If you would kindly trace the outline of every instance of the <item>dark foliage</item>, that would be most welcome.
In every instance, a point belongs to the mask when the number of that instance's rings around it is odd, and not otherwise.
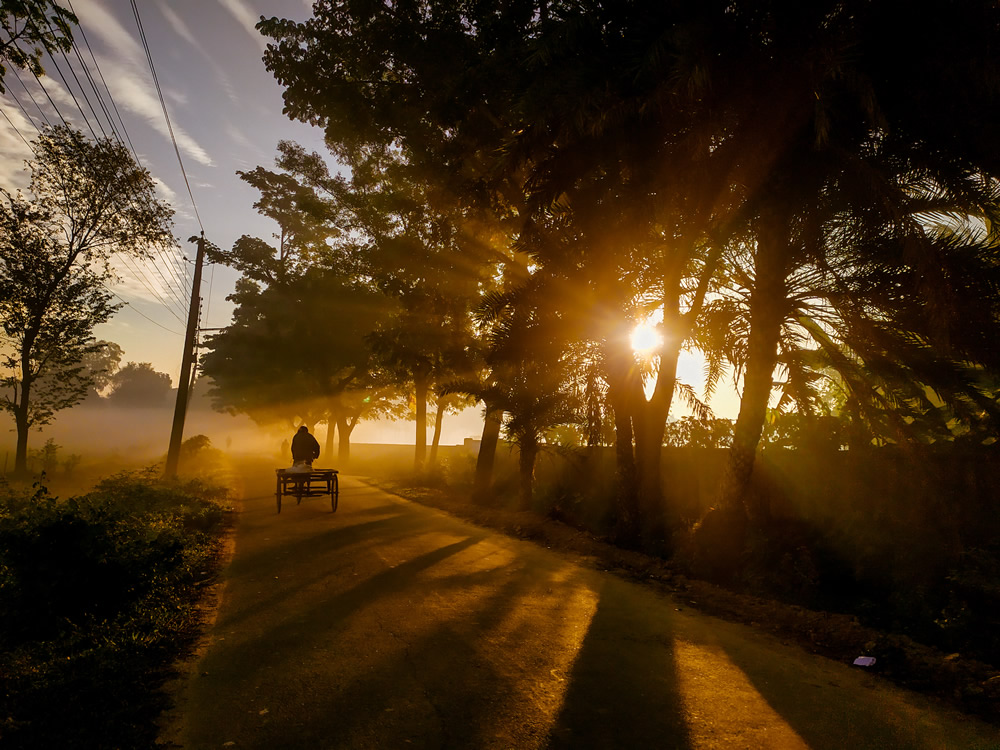
[[[0,498],[0,671],[6,680],[0,699],[0,745],[7,748],[100,747],[153,747],[157,733],[153,720],[165,706],[158,692],[180,650],[192,639],[198,622],[193,604],[215,567],[225,491],[198,483],[162,483],[149,474],[121,474],[103,481],[89,494],[64,500],[50,496],[43,486],[28,496],[3,486]]]

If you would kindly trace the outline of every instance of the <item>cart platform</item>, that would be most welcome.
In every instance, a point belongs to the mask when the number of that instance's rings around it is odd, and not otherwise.
[[[281,512],[283,497],[296,497],[296,504],[300,504],[303,498],[329,495],[331,499],[331,512],[336,512],[338,505],[339,488],[338,475],[338,469],[318,469],[302,472],[290,471],[279,467],[276,471],[276,493],[277,513]]]

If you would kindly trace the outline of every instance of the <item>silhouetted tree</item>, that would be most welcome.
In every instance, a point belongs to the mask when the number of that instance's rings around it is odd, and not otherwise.
[[[89,141],[77,131],[62,126],[45,130],[34,143],[35,158],[28,163],[31,174],[28,199],[0,187],[4,200],[0,208],[0,321],[10,353],[5,355],[3,383],[8,390],[2,402],[3,408],[13,414],[17,431],[15,472],[24,473],[26,466],[28,431],[32,425],[45,425],[58,410],[78,404],[93,381],[91,372],[84,367],[84,358],[103,349],[92,336],[93,327],[108,320],[116,308],[103,284],[114,277],[109,261],[114,253],[144,257],[152,246],[170,244],[171,209],[156,198],[154,182],[119,142],[110,140]]]
[[[171,390],[171,380],[168,374],[155,371],[151,363],[128,362],[110,377],[110,391],[107,397],[110,404],[125,407],[162,407],[167,405]]]

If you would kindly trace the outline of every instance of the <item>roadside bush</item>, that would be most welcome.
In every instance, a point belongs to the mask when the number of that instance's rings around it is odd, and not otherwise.
[[[224,514],[225,490],[199,482],[164,482],[145,472],[120,474],[100,482],[91,493],[63,500],[50,496],[43,486],[24,493],[0,485],[0,668],[7,684],[0,698],[0,745],[6,748],[77,747],[151,747],[155,739],[155,719],[162,707],[156,692],[179,652],[197,631],[196,602],[200,586],[214,572]]]
[[[985,548],[975,548],[967,550],[960,555],[947,576],[942,597],[944,604],[935,622],[942,632],[943,639],[949,648],[961,649],[974,657],[995,665],[1000,665],[1000,542]]]

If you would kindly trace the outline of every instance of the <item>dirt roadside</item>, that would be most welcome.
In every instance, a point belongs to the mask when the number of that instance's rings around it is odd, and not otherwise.
[[[405,498],[449,513],[463,520],[578,557],[582,563],[669,593],[702,612],[767,631],[788,643],[796,643],[808,651],[850,665],[859,656],[875,657],[875,664],[864,669],[886,680],[929,695],[1000,726],[1000,670],[958,654],[947,654],[904,636],[864,627],[855,616],[812,610],[730,591],[703,581],[690,579],[677,573],[665,561],[633,551],[620,549],[590,534],[529,511],[519,512],[473,505],[445,491],[368,477],[365,481]]]

